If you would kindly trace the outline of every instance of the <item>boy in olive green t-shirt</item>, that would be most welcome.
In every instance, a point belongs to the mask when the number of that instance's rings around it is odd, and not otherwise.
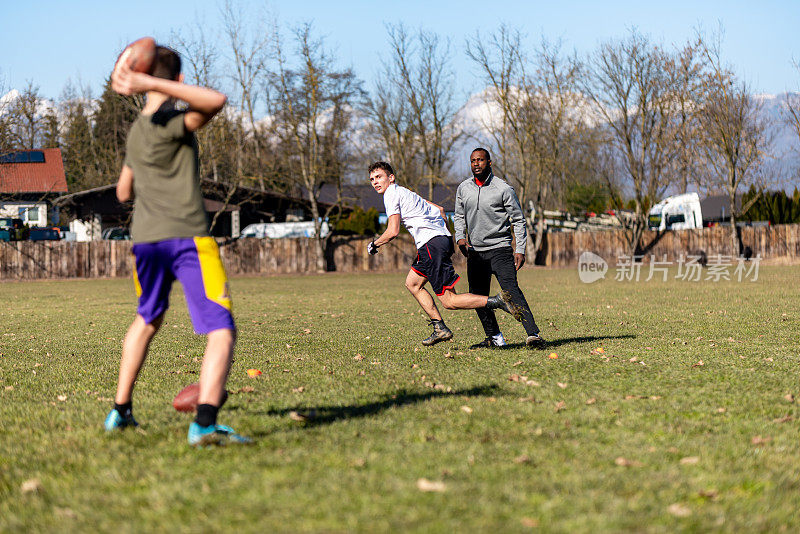
[[[134,72],[122,61],[112,75],[112,89],[123,96],[146,92],[146,104],[128,133],[126,157],[117,186],[117,197],[122,203],[135,197],[132,233],[135,261],[134,280],[138,297],[137,315],[129,329],[124,340],[114,407],[105,420],[106,431],[112,431],[137,425],[132,413],[132,392],[137,377],[147,355],[149,344],[162,323],[172,284],[176,278],[182,284],[195,331],[208,339],[201,369],[197,415],[188,432],[188,441],[192,446],[249,442],[228,427],[217,424],[217,412],[226,399],[225,385],[232,359],[236,330],[232,315],[227,280],[216,243],[208,234],[207,221],[200,189],[197,142],[194,132],[210,121],[226,102],[226,96],[212,89],[183,84],[179,54],[169,48],[158,46],[151,74]],[[183,112],[174,108],[177,99],[187,102],[189,108]]]

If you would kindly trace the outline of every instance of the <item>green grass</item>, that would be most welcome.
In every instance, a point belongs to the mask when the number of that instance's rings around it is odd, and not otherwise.
[[[576,270],[523,270],[520,281],[550,347],[542,352],[523,348],[524,330],[506,316],[498,317],[511,349],[469,351],[468,345],[484,338],[474,312],[443,312],[456,336],[452,342],[425,349],[418,342],[430,333],[418,307],[403,287],[403,273],[233,279],[232,288],[240,337],[228,389],[233,393],[219,420],[256,439],[255,446],[194,451],[185,444],[190,416],[171,409],[172,396],[197,377],[205,340],[193,334],[178,285],[171,309],[135,391],[135,412],[142,429],[109,436],[101,430],[115,387],[121,339],[136,309],[130,280],[9,283],[0,286],[0,531],[200,531],[305,532],[458,531],[511,532],[538,529],[559,532],[636,531],[797,531],[800,527],[800,453],[798,449],[798,405],[784,396],[800,394],[797,374],[800,288],[799,267],[762,267],[758,282],[579,282]],[[444,492],[422,492],[416,486],[420,477],[443,484]],[[316,418],[296,422],[288,414],[315,411]],[[22,492],[24,481],[39,479],[39,491]],[[264,371],[257,379],[246,377],[249,367]]]

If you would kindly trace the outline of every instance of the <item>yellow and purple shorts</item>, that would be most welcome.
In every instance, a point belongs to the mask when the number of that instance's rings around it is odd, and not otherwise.
[[[149,325],[169,308],[169,296],[173,282],[177,279],[182,285],[195,333],[205,334],[218,329],[235,329],[228,283],[217,245],[212,237],[195,237],[171,239],[149,243],[137,243],[132,247],[135,260],[134,281],[138,298],[137,312]]]

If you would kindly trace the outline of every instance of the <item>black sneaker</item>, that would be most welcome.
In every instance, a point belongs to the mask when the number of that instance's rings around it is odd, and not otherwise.
[[[512,315],[516,320],[521,322],[523,318],[522,309],[513,302],[511,295],[508,291],[502,291],[498,294],[488,298],[487,305],[487,309],[499,309]]]
[[[430,346],[440,342],[452,339],[453,335],[452,331],[442,322],[430,321],[430,323],[433,327],[433,333],[427,338],[421,341],[424,346]]]
[[[538,334],[534,334],[536,335],[531,335],[527,337],[526,342],[526,346],[530,348],[540,348],[538,349],[544,348],[546,344],[546,340]]]

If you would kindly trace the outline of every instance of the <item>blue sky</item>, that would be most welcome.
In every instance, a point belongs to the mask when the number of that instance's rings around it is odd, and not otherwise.
[[[368,80],[377,70],[381,56],[388,52],[383,30],[386,22],[403,22],[411,28],[423,27],[451,38],[456,51],[454,64],[458,91],[462,96],[483,88],[476,71],[463,52],[465,38],[479,32],[487,35],[502,22],[520,28],[535,42],[542,33],[549,39],[562,39],[566,47],[582,54],[592,50],[602,41],[623,36],[631,26],[665,43],[683,43],[698,26],[712,31],[721,23],[725,29],[724,56],[757,92],[775,93],[800,90],[800,75],[791,62],[800,59],[800,0],[727,1],[705,0],[660,2],[636,1],[471,1],[365,1],[277,0],[273,1],[241,0],[243,8],[252,12],[267,9],[278,16],[283,27],[311,20],[318,35],[325,36],[327,45],[335,50],[341,66],[351,66],[362,79]],[[184,29],[193,21],[202,18],[211,29],[218,24],[220,3],[216,0],[139,0],[133,2],[33,0],[26,2],[5,2],[2,10],[4,23],[0,38],[0,89],[21,88],[31,79],[46,98],[58,98],[67,80],[79,80],[98,95],[118,53],[126,43],[147,34],[168,43],[170,31]]]

